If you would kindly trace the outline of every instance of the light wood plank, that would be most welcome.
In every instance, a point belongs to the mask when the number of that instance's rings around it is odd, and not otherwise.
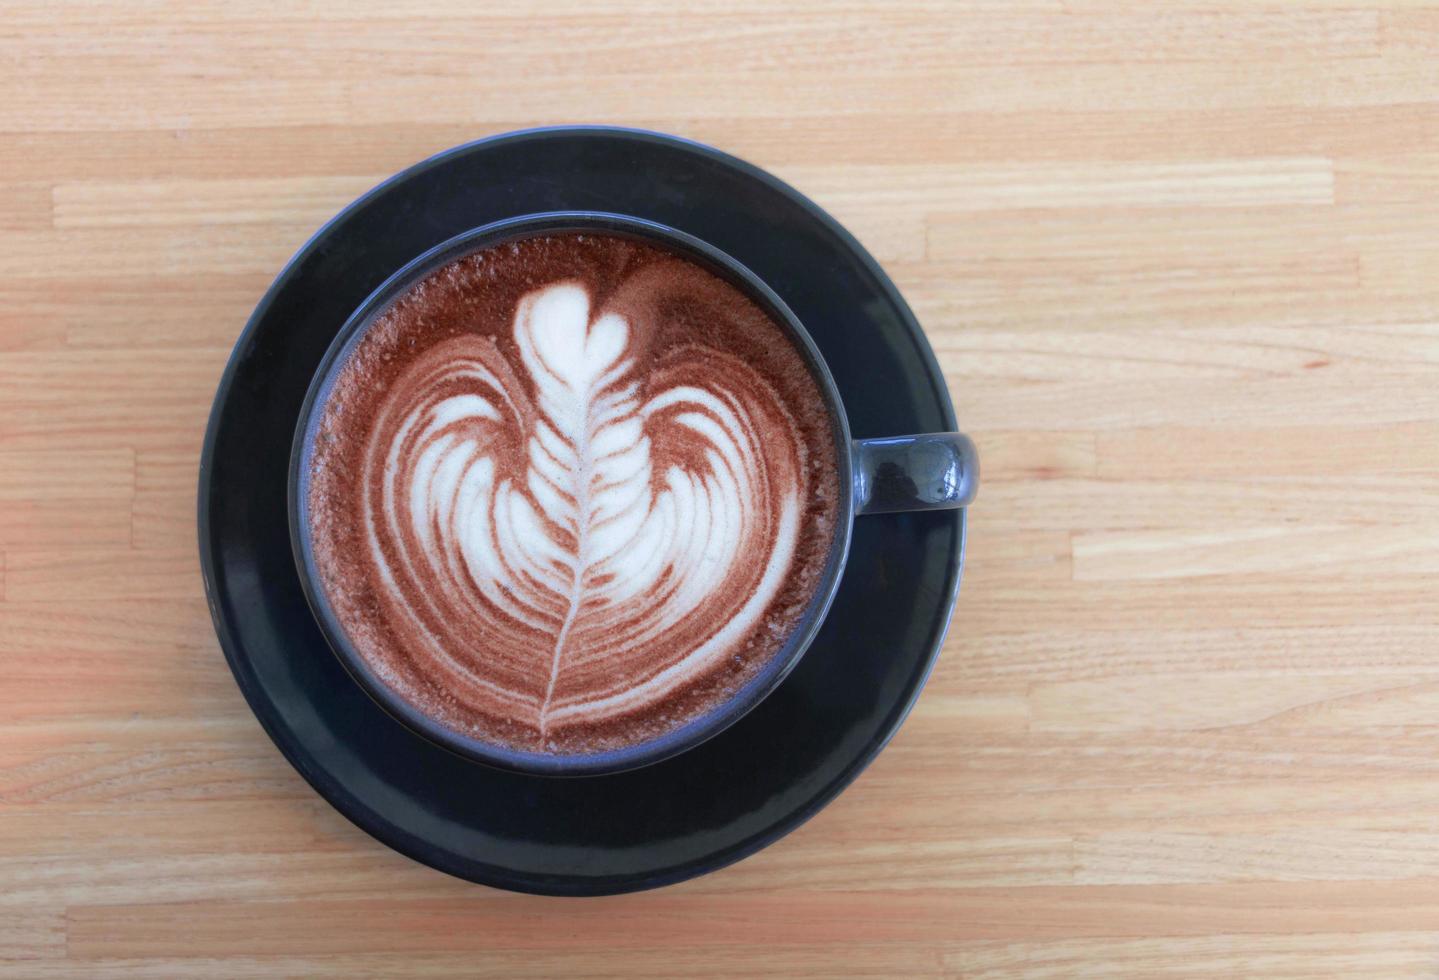
[[[1283,980],[1306,980],[1317,977],[1355,977],[1432,978],[1439,951],[1439,933],[1401,932],[1246,935],[1226,934],[1189,938],[1171,937],[1156,939],[973,943],[943,954],[948,976],[986,980],[1023,976],[1046,980],[1068,980],[1072,978],[1208,978],[1218,975],[1254,973]]]
[[[295,223],[319,225],[383,179],[382,175],[252,180],[189,180],[69,183],[54,187],[54,226],[59,229],[108,227],[217,225]]]
[[[62,959],[66,951],[66,923],[64,910],[59,908],[33,907],[7,911],[0,915],[0,971],[20,973],[39,968],[42,961]],[[72,962],[67,968],[75,968]]]
[[[195,539],[195,523],[199,461],[196,453],[154,450],[138,453],[136,464],[136,494],[133,506],[133,547],[146,549],[161,548],[183,549],[192,545]]]
[[[242,274],[222,272],[171,276],[150,274],[114,277],[57,275],[52,267],[51,274],[19,279],[0,279],[0,298],[7,311],[0,320],[0,350],[47,349],[66,345],[79,348],[229,348],[278,269]]]
[[[284,978],[303,980],[316,977],[398,976],[543,980],[558,976],[619,980],[634,978],[719,977],[764,979],[778,974],[803,980],[830,980],[838,971],[849,977],[889,980],[897,972],[916,980],[936,980],[949,975],[941,970],[939,950],[910,945],[831,942],[791,947],[726,948],[701,947],[690,950],[643,948],[620,950],[520,950],[488,949],[480,956],[472,952],[450,953],[421,952],[303,956],[237,956],[89,960],[83,964],[85,977],[191,980],[198,976],[214,976],[238,980]],[[73,976],[76,964],[52,965],[26,964],[27,974],[39,978]]]
[[[44,229],[52,226],[53,216],[51,202],[52,187],[47,183],[36,181],[30,182],[0,184],[0,231],[10,232],[19,230]]]
[[[0,503],[0,548],[33,549],[53,549],[124,547],[132,542],[132,504],[126,500],[102,499],[62,499],[55,500],[10,500]]]
[[[1041,480],[1092,476],[1096,474],[1098,464],[1096,439],[1093,433],[1073,432],[992,431],[985,433],[983,448],[983,477],[987,486],[993,483],[1036,479]]]
[[[1319,674],[1290,679],[1283,685],[1267,683],[1268,673],[1232,671],[1221,676],[1192,672],[1035,684],[1028,691],[1031,731],[1214,730],[1232,728],[1297,728],[1307,732],[1332,727],[1341,731],[1352,730],[1368,722],[1391,726],[1424,725],[1439,705],[1439,680],[1428,670],[1417,675]]]
[[[313,792],[266,741],[259,737],[253,720],[242,715],[238,704],[227,717],[214,718],[211,729],[199,737],[187,726],[170,721],[154,724],[128,715],[121,722],[108,721],[99,728],[134,728],[114,737],[111,743],[83,744],[81,738],[95,739],[96,725],[36,726],[25,734],[32,744],[0,755],[0,796],[14,805],[35,805],[61,802],[124,808],[132,804],[171,800],[192,801],[235,800],[263,798],[290,802],[313,800]],[[139,744],[141,737],[170,739],[170,745]]]
[[[222,348],[140,348],[0,353],[0,388],[6,395],[0,402],[0,450],[23,452],[66,450],[109,450],[120,440],[137,449],[189,450],[197,455],[208,412],[229,351]]]
[[[130,448],[109,450],[33,452],[0,452],[0,502],[18,501],[131,500],[135,491],[135,454]]]
[[[1329,326],[1255,323],[1237,327],[1188,326],[1115,328],[1087,323],[1060,332],[1035,323],[1008,329],[975,328],[943,334],[935,346],[942,365],[957,382],[991,377],[1030,382],[1059,382],[1079,379],[1124,382],[1177,378],[1261,381],[1322,370],[1326,381],[1337,382],[1339,374],[1365,380],[1377,373],[1428,375],[1439,361],[1439,323]]]
[[[1194,421],[1190,406],[1201,399],[1205,406],[1205,423],[1220,431],[1244,431],[1257,422],[1284,427],[1307,422],[1316,426],[1419,424],[1431,422],[1439,402],[1439,393],[1425,376],[1376,374],[1377,381],[1393,396],[1376,400],[1369,391],[1310,375],[1287,375],[1263,382],[1162,379],[1122,385],[1084,380],[1037,385],[991,380],[955,384],[972,427],[981,434],[990,427],[1011,429],[1021,425],[1040,430],[1072,431],[1075,414],[1083,415],[1096,432],[1185,425]]]
[[[1140,539],[1120,540],[1112,532],[1173,536],[1173,548],[1214,548],[1230,551],[1266,534],[1291,542],[1294,557],[1304,558],[1303,536],[1328,528],[1329,541],[1313,542],[1315,561],[1289,566],[1296,570],[1317,569],[1326,563],[1324,553],[1377,549],[1390,528],[1381,517],[1424,525],[1436,518],[1438,479],[1428,476],[1394,477],[1348,477],[1340,472],[1291,479],[1251,476],[1221,455],[1222,464],[1231,470],[1226,479],[1145,479],[1142,475],[1121,479],[1042,479],[1042,483],[998,479],[985,485],[996,528],[1027,531],[1087,529],[1077,532],[1092,557],[1144,550]],[[1242,442],[1247,434],[1231,434],[1230,442]],[[1360,461],[1344,470],[1352,474],[1364,464]],[[1204,534],[1221,536],[1207,542]],[[1156,540],[1148,544],[1167,548]]]
[[[1051,573],[1047,582],[990,581],[978,572],[965,580],[961,624],[978,639],[989,640],[994,634],[1027,633],[1037,630],[1188,630],[1202,628],[1255,629],[1275,627],[1387,627],[1439,623],[1439,598],[1431,587],[1432,575],[1382,575],[1368,580],[1382,584],[1384,601],[1376,603],[1364,584],[1325,576],[1273,574],[1240,579],[1223,576],[1194,578],[1182,582],[1144,580],[1056,583]]]
[[[1042,161],[1161,162],[1275,156],[1393,160],[1399,166],[1439,135],[1439,106],[1409,101],[1355,109],[1339,106],[1263,105],[1232,109],[1203,106],[1114,111],[1081,103],[1048,110],[941,112],[923,104],[884,112],[851,111],[838,115],[813,106],[779,119],[626,113],[618,121],[704,141],[778,168],[784,165],[974,163],[989,166]],[[393,172],[449,147],[489,134],[524,128],[533,120],[495,105],[460,121],[335,124],[326,121],[305,127],[271,126],[250,119],[237,125],[209,126],[195,120],[180,128],[13,133],[0,147],[0,159],[16,179],[46,184],[63,181],[189,179],[242,179]]]
[[[1379,575],[1439,575],[1439,520],[1432,532],[1417,532],[1412,528],[1365,528],[1353,533],[1346,527],[1309,524],[1302,527],[1278,526],[1182,531],[1169,529],[1128,532],[1096,532],[1076,535],[1072,543],[1074,575],[1080,581],[1165,580],[1224,575],[1234,577],[1261,574],[1298,574],[1324,572],[1341,579]]]
[[[1431,655],[1439,637],[1438,622],[1427,624],[1238,628],[1197,627],[1185,630],[1035,630],[1023,633],[952,637],[937,668],[943,690],[1012,689],[1034,682],[1061,682],[1150,673],[1175,674],[1190,670],[1223,676],[1239,672],[1307,675],[1322,672],[1374,677],[1439,672],[1439,663]]]
[[[50,349],[63,345],[65,338],[65,327],[60,317],[52,314],[38,314],[16,309],[10,309],[0,313],[0,351]]]
[[[881,901],[858,905],[855,897],[831,893],[804,894],[804,903],[787,902],[785,896],[757,895],[696,901],[678,893],[613,899],[610,911],[627,904],[635,916],[654,915],[665,927],[663,936],[615,935],[606,914],[595,906],[526,897],[479,898],[457,903],[415,902],[402,914],[383,914],[375,902],[313,902],[307,922],[296,921],[285,903],[100,906],[72,909],[69,922],[69,954],[79,959],[178,952],[245,953],[257,934],[267,935],[275,953],[349,952],[389,948],[431,951],[499,948],[585,948],[603,937],[610,946],[640,946],[656,939],[682,947],[692,944],[696,931],[707,936],[713,915],[722,916],[731,926],[723,945],[822,942],[841,928],[849,941],[865,941],[882,934],[898,941],[1080,936],[1136,937],[1157,928],[1182,937],[1219,933],[1266,934],[1287,917],[1314,932],[1357,931],[1379,927],[1426,930],[1439,902],[1434,883],[1418,880],[1392,884],[1354,882],[1136,886],[1065,888],[960,889],[886,893]],[[352,929],[344,948],[328,923],[344,920]],[[1274,895],[1290,899],[1282,911],[1271,905]],[[185,934],[209,937],[202,948]],[[178,929],[164,929],[166,916]]]
[[[140,599],[163,600],[190,599],[200,595],[201,587],[197,554],[181,551],[138,550],[125,548],[58,552],[43,550],[15,549],[7,551],[6,599],[20,601],[66,602],[81,596],[91,599]]]
[[[1163,834],[1117,834],[1076,840],[1077,881],[1098,884],[1129,884],[1154,880],[1153,869],[1164,866],[1163,880],[1200,882],[1281,880],[1304,881],[1318,877],[1338,881],[1434,877],[1439,867],[1439,837],[1410,831],[1311,829],[1290,830],[1281,834],[1243,833],[1212,835]]]
[[[843,97],[824,72],[796,73],[784,68],[780,53],[772,50],[773,62],[740,74],[711,60],[673,73],[665,86],[630,85],[636,76],[612,69],[587,91],[585,102],[590,118],[669,115],[772,117],[792,112],[903,111],[914,104],[941,111],[1059,110],[1066,107],[1104,105],[1120,110],[1161,111],[1202,105],[1235,110],[1287,103],[1302,107],[1332,105],[1359,108],[1408,101],[1414,89],[1433,84],[1432,60],[1397,48],[1378,57],[1257,59],[1246,73],[1235,73],[1229,61],[1164,63],[1165,85],[1153,84],[1156,63],[1111,61],[1033,64],[1018,72],[1007,58],[912,73],[901,67],[867,66],[849,76]],[[212,125],[293,125],[356,124],[381,121],[437,123],[472,117],[495,105],[543,124],[573,118],[573,86],[578,78],[594,82],[596,77],[562,71],[515,76],[470,74],[471,48],[426,75],[388,72],[369,77],[352,61],[340,75],[285,70],[282,58],[267,58],[261,73],[254,64],[210,79],[206,119]],[[215,46],[200,37],[157,53],[170,72],[141,77],[151,88],[149,98],[141,103],[100,85],[102,72],[115,70],[115,59],[59,60],[69,71],[52,79],[47,91],[31,84],[15,87],[15,98],[0,110],[0,126],[41,131],[188,127],[195,107],[173,82],[209,56]],[[315,35],[313,30],[296,34],[296,43]],[[485,42],[498,47],[505,39],[490,37]]]
[[[27,279],[48,279],[78,252],[89,257],[89,269],[98,279],[137,279],[160,267],[178,278],[244,274],[258,278],[267,273],[274,275],[305,242],[315,227],[297,222],[280,231],[271,226],[251,224],[195,225],[140,225],[133,227],[89,227],[15,232],[7,236],[10,247],[0,254],[0,277],[25,289]]]
[[[1099,476],[1118,479],[1140,477],[1159,472],[1184,480],[1229,480],[1242,475],[1252,484],[1262,480],[1283,486],[1297,478],[1322,477],[1360,489],[1396,476],[1402,481],[1427,479],[1439,472],[1439,422],[1425,419],[1408,423],[1368,425],[1257,427],[1229,433],[1202,427],[1130,430],[1100,433],[1096,437]],[[1422,352],[1422,341],[1413,346]]]

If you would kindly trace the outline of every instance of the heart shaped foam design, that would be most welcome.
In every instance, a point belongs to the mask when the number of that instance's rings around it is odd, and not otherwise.
[[[525,295],[516,308],[512,345],[488,336],[459,333],[420,354],[385,395],[365,449],[362,519],[384,598],[441,684],[467,703],[488,703],[494,716],[527,720],[542,744],[557,730],[653,709],[668,693],[707,675],[719,661],[743,652],[789,572],[801,523],[803,454],[785,406],[763,378],[734,355],[697,345],[679,347],[637,369],[646,327],[617,309],[594,311],[590,293],[578,282],[560,281]]]

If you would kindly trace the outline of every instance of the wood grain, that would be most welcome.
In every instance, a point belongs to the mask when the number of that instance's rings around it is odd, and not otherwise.
[[[419,0],[256,6],[210,0],[10,0],[0,46],[0,975],[54,977],[482,976],[747,977],[1439,976],[1439,65],[1439,6],[1426,0],[1191,0],[1166,6],[1083,0],[857,2],[562,0],[516,7]],[[924,324],[985,466],[960,605],[939,668],[902,734],[848,793],[788,839],[729,870],[657,893],[585,902],[518,897],[456,882],[386,850],[330,810],[280,757],[247,710],[216,647],[199,579],[192,520],[199,439],[227,352],[270,278],[321,221],[384,176],[452,144],[507,129],[577,120],[660,128],[716,144],[781,174],[848,224],[890,271]]]

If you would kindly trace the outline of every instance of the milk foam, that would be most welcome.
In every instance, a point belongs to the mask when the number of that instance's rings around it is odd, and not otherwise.
[[[366,466],[382,468],[379,496],[363,502],[371,559],[434,657],[492,691],[516,715],[531,717],[543,737],[554,720],[587,720],[657,698],[703,673],[755,624],[777,591],[795,550],[800,502],[796,480],[771,481],[756,426],[745,405],[764,390],[742,363],[718,361],[704,384],[651,385],[644,399],[638,394],[629,322],[613,312],[591,319],[590,295],[580,285],[561,281],[522,299],[513,326],[520,364],[505,365],[495,347],[475,337],[459,337],[427,353],[395,386],[374,431]],[[649,677],[621,674],[610,684],[559,684],[574,661],[621,657],[657,643],[698,614],[708,625]],[[535,659],[546,680],[541,690],[508,686],[475,664],[496,652],[457,647],[442,626],[456,613],[481,622],[494,649]],[[693,462],[655,472],[651,433],[668,428]],[[496,458],[515,445],[525,447],[522,472]],[[725,585],[733,578],[758,581],[736,597]]]

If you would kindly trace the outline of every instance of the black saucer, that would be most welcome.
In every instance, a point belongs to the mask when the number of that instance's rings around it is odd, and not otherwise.
[[[299,407],[320,357],[345,319],[389,274],[426,249],[470,227],[529,212],[592,209],[632,214],[686,230],[731,254],[770,284],[807,326],[834,373],[856,438],[954,429],[954,413],[931,349],[890,281],[847,232],[794,190],[748,164],[698,144],[650,133],[604,128],[564,128],[507,134],[447,151],[381,184],[332,220],[291,260],[258,306],[236,346],[219,387],[202,455],[199,492],[200,556],[215,627],[238,684],[264,727],[295,768],[345,816],[389,846],[438,869],[484,884],[537,893],[591,895],[638,890],[683,880],[743,858],[797,827],[839,793],[871,761],[901,724],[936,659],[957,591],[964,529],[963,511],[862,517],[856,521],[847,570],[828,618],[809,652],[780,688],[732,728],[681,756],[634,772],[563,781],[504,772],[465,761],[410,733],[366,697],[329,650],[305,603],[291,555],[286,512],[286,468]]]

